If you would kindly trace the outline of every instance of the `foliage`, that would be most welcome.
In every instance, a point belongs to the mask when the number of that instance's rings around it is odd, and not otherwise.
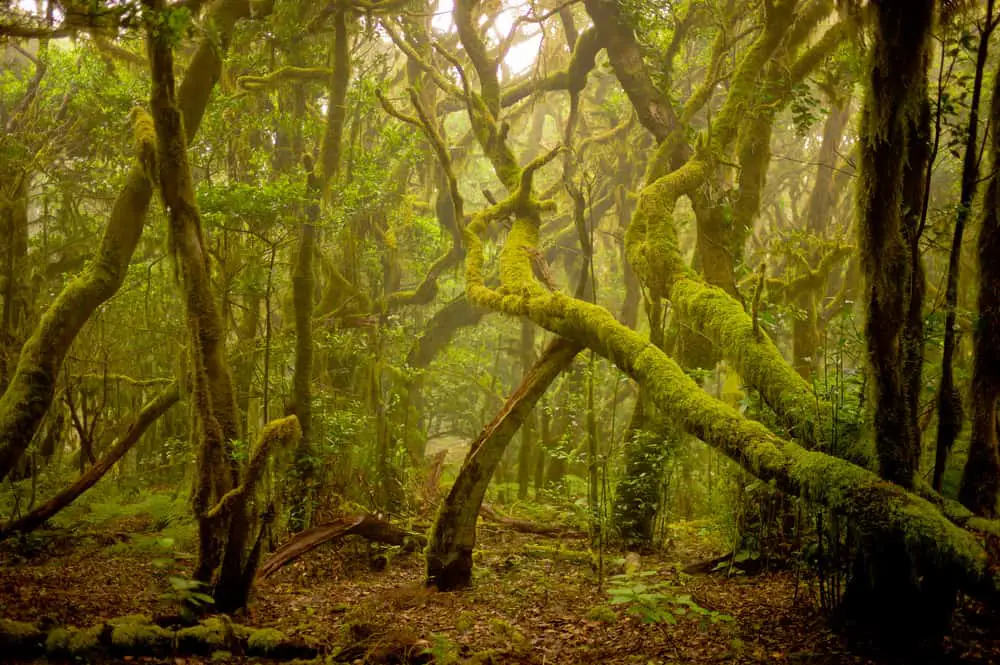
[[[658,575],[655,569],[639,572],[616,575],[609,578],[609,584],[607,591],[612,606],[625,606],[625,612],[645,623],[661,623],[676,624],[679,616],[690,616],[706,622],[715,623],[733,620],[731,616],[701,606],[688,594],[678,594],[676,586],[664,581],[654,581],[650,579]]]

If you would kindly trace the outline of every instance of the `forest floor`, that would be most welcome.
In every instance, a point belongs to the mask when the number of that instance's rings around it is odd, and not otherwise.
[[[861,663],[1000,663],[1000,640],[996,617],[971,604],[964,608],[941,651],[892,658],[853,648],[831,631],[811,600],[816,590],[789,571],[751,575],[683,575],[682,565],[718,554],[717,546],[700,527],[678,528],[673,546],[665,554],[642,557],[641,575],[626,582],[608,576],[621,566],[620,553],[607,553],[603,589],[584,541],[514,533],[497,525],[481,522],[473,589],[441,594],[422,587],[423,562],[419,553],[397,554],[382,571],[372,569],[373,547],[353,538],[312,551],[257,586],[249,610],[234,620],[255,627],[271,627],[319,646],[325,654],[365,636],[369,655],[353,662],[402,662],[388,656],[394,644],[406,644],[409,652],[440,663],[519,663],[539,665],[582,663],[635,664],[768,663],[810,664]],[[126,614],[155,615],[169,610],[169,576],[182,576],[190,571],[191,557],[173,549],[170,556],[157,556],[157,551],[174,543],[149,517],[139,514],[106,523],[86,535],[52,532],[0,544],[0,618],[85,626]],[[657,585],[659,608],[683,608],[687,598],[712,615],[673,613],[655,624],[628,613],[641,608],[642,602],[610,605],[608,588],[629,587],[637,594],[636,584]],[[126,662],[164,662],[180,665],[226,660],[217,653],[215,659],[184,657],[166,661],[135,657]]]

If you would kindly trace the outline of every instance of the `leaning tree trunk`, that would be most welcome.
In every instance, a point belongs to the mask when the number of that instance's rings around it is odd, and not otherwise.
[[[1000,165],[1000,72],[995,78],[991,111],[990,137],[993,154],[993,167],[987,187],[983,208],[983,219],[978,241],[979,279],[978,309],[979,317],[974,334],[975,357],[971,384],[972,422],[969,457],[964,470],[960,491],[960,501],[975,513],[990,517],[997,516],[997,501],[1000,488],[1000,446],[998,442],[998,422],[997,411],[1000,404],[1000,259],[1000,178],[997,174]]]
[[[19,519],[0,526],[0,540],[15,532],[27,533],[37,528],[70,504],[99,481],[140,439],[151,425],[181,399],[178,383],[172,383],[142,409],[124,435],[94,464],[74,482],[45,503]]]
[[[472,571],[472,553],[475,542],[475,527],[485,492],[506,448],[538,400],[555,378],[570,365],[582,347],[578,344],[557,338],[543,353],[525,375],[520,384],[499,413],[484,429],[472,445],[459,474],[440,508],[430,535],[426,556],[427,565],[426,580],[428,585],[445,591],[470,586]]]
[[[54,397],[56,381],[66,354],[80,330],[97,308],[115,294],[123,282],[130,262],[139,240],[153,191],[146,166],[136,162],[130,169],[124,186],[115,202],[97,255],[81,274],[69,282],[43,316],[21,351],[16,370],[0,401],[0,481],[6,477],[29,445]],[[188,139],[193,138],[197,131],[211,92],[221,72],[221,58],[229,44],[237,20],[250,12],[248,0],[221,0],[211,13],[214,29],[201,43],[192,58],[178,96],[178,101]],[[149,150],[152,137],[137,133],[140,151]]]

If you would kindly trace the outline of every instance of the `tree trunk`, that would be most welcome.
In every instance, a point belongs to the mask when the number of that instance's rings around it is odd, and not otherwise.
[[[16,370],[0,401],[0,481],[6,477],[30,443],[54,396],[56,382],[65,356],[80,330],[97,308],[115,294],[123,281],[140,236],[152,194],[152,186],[147,168],[137,162],[130,169],[124,186],[114,204],[98,253],[85,270],[65,287],[43,316],[21,351]],[[196,134],[210,94],[221,72],[221,58],[229,43],[236,21],[250,12],[248,0],[220,0],[212,13],[215,28],[211,36],[202,41],[192,58],[178,96],[180,110],[184,117],[183,125],[189,139]],[[153,137],[140,135],[140,149]]]
[[[1000,74],[996,74],[991,110],[990,140],[993,155],[993,164],[984,199],[982,224],[978,240],[979,286],[978,302],[979,316],[974,333],[974,358],[971,384],[972,426],[969,455],[963,474],[959,498],[964,505],[977,514],[990,517],[997,516],[997,500],[1000,489],[1000,447],[998,443],[998,426],[997,410],[1000,403],[1000,285],[1000,182],[997,173],[1000,164]]]
[[[228,613],[245,605],[255,557],[245,558],[251,529],[247,502],[271,446],[293,443],[301,433],[296,418],[289,418],[267,426],[241,485],[241,469],[232,446],[240,439],[239,420],[232,380],[226,360],[222,323],[211,282],[209,258],[195,196],[182,119],[174,88],[172,37],[167,30],[151,26],[147,42],[152,76],[151,106],[156,137],[159,188],[168,213],[170,246],[173,250],[183,294],[189,335],[192,396],[199,438],[198,471],[193,502],[198,521],[199,553],[194,579],[210,585],[219,569],[214,586],[215,608]],[[148,0],[153,13],[163,12],[163,0]]]
[[[993,29],[993,10],[994,0],[988,0],[986,14],[977,51],[976,66],[967,128],[962,170],[960,196],[947,270],[945,304],[946,312],[942,358],[941,362],[942,370],[937,399],[938,421],[936,451],[932,485],[940,494],[943,486],[943,478],[948,456],[961,430],[963,418],[961,395],[955,384],[953,363],[958,341],[956,325],[960,263],[965,228],[977,190],[979,171],[979,145],[978,141],[979,111],[983,81],[989,47],[989,39]]]
[[[441,506],[430,536],[426,555],[427,565],[426,581],[428,585],[446,591],[469,586],[472,572],[472,552],[475,542],[475,527],[485,492],[506,448],[528,414],[554,379],[570,365],[581,349],[580,345],[557,338],[544,352],[525,375],[520,384],[497,415],[484,429],[472,446],[450,491]]]
[[[915,163],[907,174],[906,164],[917,143],[925,139],[916,128],[923,126],[926,107],[926,74],[933,0],[910,2],[886,2],[875,5],[875,34],[870,75],[862,111],[861,128],[859,207],[862,266],[866,281],[866,316],[865,333],[873,382],[875,445],[882,477],[911,489],[919,457],[919,442],[913,439],[917,414],[912,411],[910,377],[906,368],[916,341],[908,336],[913,286],[918,280],[914,273],[919,269],[912,252],[914,229],[907,227],[912,218],[903,209],[921,207],[904,199],[907,180],[925,172]]]
[[[535,437],[535,412],[533,410],[526,415],[521,430],[520,447],[518,453],[518,498],[522,500],[527,499],[531,477],[533,456],[536,444]],[[526,319],[521,321],[521,341],[520,358],[522,372],[527,374],[534,361],[535,349],[535,325]]]

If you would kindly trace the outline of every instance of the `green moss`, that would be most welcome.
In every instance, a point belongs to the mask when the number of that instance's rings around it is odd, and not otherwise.
[[[255,655],[265,656],[275,651],[281,647],[287,639],[282,632],[275,629],[265,628],[266,629],[251,630],[247,642],[248,650]]]
[[[4,619],[0,619],[0,645],[6,650],[11,650],[29,647],[41,641],[43,637],[43,633],[35,624]]]
[[[227,646],[227,631],[224,622],[216,617],[201,621],[198,625],[182,629],[177,632],[177,641],[179,648],[183,651],[188,651],[196,653],[209,653],[223,649]]]
[[[131,653],[164,652],[171,648],[174,638],[174,633],[155,624],[136,621],[128,622],[112,622],[111,641],[113,647]]]
[[[100,647],[100,639],[105,627],[102,623],[88,628],[83,629],[73,628],[56,628],[49,633],[45,647],[48,654],[60,656],[84,657],[97,651]]]
[[[606,623],[615,623],[619,617],[611,608],[606,605],[596,605],[588,610],[586,617],[588,620]]]

